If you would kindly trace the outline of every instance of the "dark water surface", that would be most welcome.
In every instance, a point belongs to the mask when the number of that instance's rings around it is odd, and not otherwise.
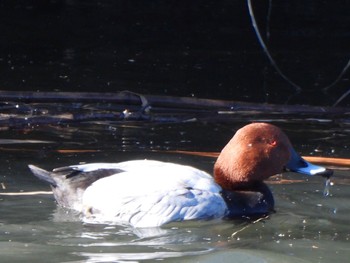
[[[349,1],[293,1],[251,0],[254,16],[268,50],[283,74],[292,81],[285,80],[266,56],[252,25],[252,18],[248,10],[248,0],[194,0],[185,2],[152,0],[146,1],[132,0],[102,1],[56,0],[49,1],[41,0],[29,1],[14,0],[0,2],[0,30],[1,34],[0,49],[0,89],[16,91],[90,91],[113,92],[127,89],[138,93],[177,96],[187,96],[257,102],[326,105],[333,105],[349,88],[349,72],[345,69],[349,59]],[[349,106],[350,95],[338,105]],[[301,88],[298,94],[291,81]]]
[[[151,262],[158,260],[169,262],[346,262],[350,256],[349,240],[350,236],[349,220],[350,214],[349,170],[336,170],[329,196],[323,196],[324,179],[308,177],[291,173],[278,176],[269,182],[276,200],[276,213],[257,222],[233,221],[178,222],[160,228],[134,229],[127,226],[82,224],[77,215],[56,207],[53,197],[49,194],[15,195],[0,195],[0,262]],[[32,163],[47,169],[82,162],[116,162],[131,159],[155,159],[192,165],[211,172],[214,158],[169,153],[173,150],[206,151],[219,151],[239,127],[253,120],[268,120],[282,127],[290,137],[297,151],[305,155],[326,156],[350,158],[348,146],[349,125],[335,120],[316,119],[308,120],[295,116],[266,116],[258,118],[251,116],[236,116],[235,120],[220,122],[155,123],[142,121],[92,122],[64,125],[42,125],[0,130],[0,145],[2,153],[0,157],[0,181],[2,189],[0,193],[12,193],[36,191],[49,191],[49,187],[36,179],[28,170],[27,164]]]

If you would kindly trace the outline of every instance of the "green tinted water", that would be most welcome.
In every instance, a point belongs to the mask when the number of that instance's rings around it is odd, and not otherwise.
[[[308,177],[290,173],[274,178],[269,184],[274,194],[276,203],[276,212],[267,218],[254,222],[216,220],[203,222],[181,222],[154,229],[133,229],[127,226],[91,225],[81,223],[78,215],[57,207],[50,194],[16,195],[0,195],[0,246],[1,262],[132,262],[160,260],[170,262],[318,262],[346,262],[350,255],[349,245],[350,229],[348,222],[350,214],[349,170],[336,170],[327,196],[323,195],[325,179]],[[215,160],[211,158],[169,153],[168,150],[218,151],[243,123],[239,121],[228,123],[173,123],[167,124],[136,122],[106,122],[56,126],[52,125],[34,127],[30,129],[14,129],[1,131],[2,153],[0,159],[1,172],[0,181],[2,188],[0,193],[12,193],[38,191],[50,191],[49,187],[32,176],[26,166],[31,163],[50,169],[55,167],[82,162],[113,162],[142,158],[163,160],[192,165],[210,172]],[[288,133],[297,151],[305,155],[315,155],[345,157],[350,158],[346,140],[347,141],[349,130],[343,127],[314,122],[288,122],[274,121]]]

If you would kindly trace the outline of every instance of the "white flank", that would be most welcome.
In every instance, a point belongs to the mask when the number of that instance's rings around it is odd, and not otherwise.
[[[224,216],[227,207],[220,194],[221,188],[216,184],[211,176],[207,173],[189,166],[185,166],[176,164],[156,161],[138,160],[112,164],[103,163],[72,166],[75,170],[92,171],[101,168],[105,168],[122,169],[124,172],[101,179],[92,184],[85,192],[83,196],[83,213],[87,222],[126,223],[130,224],[135,227],[151,227],[160,226],[169,222],[196,219],[220,217]]]

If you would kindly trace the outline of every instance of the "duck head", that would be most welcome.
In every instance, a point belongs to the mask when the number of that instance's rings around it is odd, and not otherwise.
[[[237,190],[261,182],[269,177],[282,172],[286,169],[295,172],[311,175],[317,175],[330,176],[333,172],[323,167],[314,165],[304,160],[301,156],[296,153],[291,144],[289,139],[283,131],[274,125],[266,123],[252,123],[238,130],[234,136],[222,150],[214,166],[214,177],[217,183],[225,190]]]

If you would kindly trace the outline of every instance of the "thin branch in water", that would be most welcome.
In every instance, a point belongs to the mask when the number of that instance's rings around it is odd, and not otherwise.
[[[24,196],[41,195],[50,195],[53,193],[50,191],[31,191],[29,192],[10,192],[0,193],[0,196]]]
[[[350,94],[350,89],[342,95],[332,106],[335,107],[336,106],[344,99]],[[350,60],[349,61],[350,63]]]
[[[279,75],[291,85],[295,88],[296,93],[288,98],[287,102],[294,96],[301,92],[302,88],[285,75],[279,67],[269,51],[265,42],[262,37],[257,23],[252,5],[252,0],[247,0],[247,3],[252,24],[253,27],[259,42],[264,52],[268,58],[271,64],[275,69]],[[327,93],[327,91],[338,83],[343,77],[350,67],[350,58],[347,63],[342,70],[336,79],[330,84],[323,88],[323,92]],[[266,38],[269,39],[270,37],[270,28],[269,28],[272,9],[272,0],[269,0],[269,5],[267,17]],[[350,94],[350,90],[349,90],[341,96],[333,105],[333,107],[338,105],[342,100]]]
[[[262,37],[258,26],[255,17],[254,11],[252,5],[251,0],[247,0],[247,3],[252,25],[254,29],[259,42],[262,48],[269,60],[272,66],[274,67],[278,74],[292,86],[294,87],[296,94],[293,95],[295,95],[301,92],[302,88],[297,84],[295,83],[286,76],[279,67],[273,58],[266,45]]]
[[[247,225],[231,234],[231,238],[232,238],[237,234],[243,231],[252,225],[250,224]],[[269,217],[267,214],[267,216],[260,218],[252,222],[254,224],[264,220],[268,218]]]
[[[350,58],[347,63],[337,78],[330,84],[324,88],[323,89],[324,92],[326,92],[332,87],[338,83],[343,77],[344,74],[346,73],[350,66]],[[333,106],[337,105],[338,100],[334,105]]]
[[[269,0],[268,10],[266,20],[266,38],[268,42],[269,40],[271,35],[270,30],[270,23],[272,11],[272,0]]]

